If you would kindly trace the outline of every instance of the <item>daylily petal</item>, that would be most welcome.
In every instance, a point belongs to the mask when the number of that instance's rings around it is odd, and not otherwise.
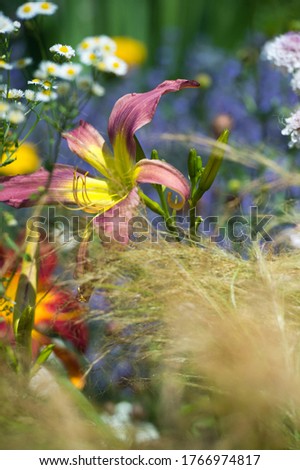
[[[194,88],[199,86],[198,82],[191,80],[177,79],[179,80],[169,80],[165,81],[149,92],[141,93],[134,93],[128,94],[120,98],[115,104],[109,119],[108,128],[108,134],[114,150],[115,157],[121,161],[135,158],[135,146],[134,136],[135,132],[143,126],[152,120],[161,96],[167,93],[178,91],[184,88]],[[123,152],[126,151],[126,158]]]
[[[103,138],[95,128],[90,124],[82,120],[80,122],[80,126],[69,132],[63,133],[63,137],[67,140],[69,149],[105,176],[108,177],[110,172],[108,170],[109,160],[112,156],[110,151]]]
[[[38,293],[35,317],[35,329],[40,333],[47,336],[59,336],[61,339],[69,341],[79,351],[83,352],[87,348],[88,332],[83,316],[85,312],[81,305],[74,298],[73,294],[68,291],[64,291],[53,288],[48,293],[42,292]]]
[[[69,376],[70,380],[76,388],[80,389],[80,390],[84,388],[86,381],[84,371],[80,363],[78,355],[68,349],[55,345],[53,350],[54,354],[58,357],[63,364]]]
[[[98,233],[103,243],[111,243],[113,240],[123,244],[127,244],[129,240],[131,225],[131,219],[140,201],[136,187],[124,199],[107,212],[94,218],[94,226]]]
[[[74,386],[81,390],[84,386],[86,381],[84,372],[82,367],[80,363],[80,356],[76,352],[54,343],[53,352],[56,356],[62,363],[68,374],[70,380]],[[46,346],[53,343],[52,339],[43,334],[42,334],[35,330],[33,330],[32,335],[32,342],[33,358],[36,358],[42,346]]]
[[[181,208],[189,197],[190,191],[189,183],[181,172],[171,165],[165,162],[158,160],[153,160],[143,159],[138,162],[135,167],[135,177],[137,182],[142,183],[160,184],[167,187],[180,194],[182,200],[180,204],[174,208]]]
[[[51,180],[44,203],[51,204],[57,204],[57,203],[77,205],[79,209],[93,213],[97,213],[108,209],[114,205],[118,199],[118,195],[113,195],[107,182],[102,179],[87,176],[87,174],[70,166],[57,164],[51,175]],[[39,197],[43,192],[48,184],[49,178],[49,173],[42,168],[30,175],[20,175],[12,177],[6,177],[0,178],[0,201],[14,207],[29,207],[35,205],[39,202]]]

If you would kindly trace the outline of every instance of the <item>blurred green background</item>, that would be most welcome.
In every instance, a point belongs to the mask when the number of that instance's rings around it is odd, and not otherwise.
[[[283,2],[279,0],[202,0],[69,0],[55,0],[59,8],[58,13],[46,21],[47,37],[51,43],[58,42],[68,43],[74,46],[85,36],[98,34],[119,35],[125,35],[141,40],[146,43],[149,53],[147,65],[154,65],[156,58],[156,52],[159,46],[163,44],[166,31],[172,31],[177,33],[177,66],[182,61],[189,46],[195,38],[201,35],[208,37],[212,44],[229,49],[235,49],[250,35],[254,32],[262,32],[268,36],[273,36],[291,29],[300,29],[300,9],[299,0],[287,0]],[[14,17],[15,9],[25,2],[13,0],[1,0],[1,9],[10,16]]]

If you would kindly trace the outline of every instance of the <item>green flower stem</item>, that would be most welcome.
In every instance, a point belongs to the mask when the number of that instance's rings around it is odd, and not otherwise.
[[[164,214],[164,216],[166,220],[170,218],[170,214],[169,209],[164,193],[164,191],[161,185],[157,184],[154,185],[154,186],[159,196],[159,197]]]
[[[189,230],[189,235],[190,239],[196,242],[200,242],[200,237],[197,233],[198,227],[202,220],[201,217],[196,215],[196,204],[192,205],[191,206],[189,212],[190,223]]]
[[[167,212],[155,201],[154,201],[146,195],[145,195],[141,189],[138,189],[138,193],[140,197],[148,208],[163,217],[167,228],[170,232],[174,234],[178,234],[178,230],[172,219],[170,216],[169,210],[165,201]],[[180,237],[175,235],[175,237],[174,237],[177,241],[181,241]],[[156,186],[161,186],[159,185],[153,185]]]
[[[28,138],[35,129],[37,125],[40,121],[40,117],[38,114],[35,121],[29,130],[26,134],[19,142],[19,146],[21,146]]]

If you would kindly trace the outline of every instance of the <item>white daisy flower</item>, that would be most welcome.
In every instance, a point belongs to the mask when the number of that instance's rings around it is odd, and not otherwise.
[[[99,83],[95,82],[93,82],[91,88],[91,92],[96,96],[100,97],[104,95],[105,93],[105,89]]]
[[[16,32],[20,29],[21,25],[22,24],[18,21],[15,21],[13,22],[14,26],[14,31]]]
[[[277,37],[273,40],[267,42],[264,46],[262,52],[262,58],[268,60],[281,69],[286,72],[291,73],[300,68],[300,32],[290,32],[285,34],[284,34]]]
[[[23,97],[24,96],[24,92],[22,90],[14,88],[8,90],[7,97],[9,99],[19,99]]]
[[[86,52],[87,51],[92,50],[95,48],[95,44],[94,37],[85,37],[76,48],[78,53]]]
[[[103,61],[98,64],[97,68],[102,71],[114,73],[116,75],[121,76],[126,74],[128,69],[128,67],[126,63],[122,60],[115,56],[107,56],[105,57],[104,57]]]
[[[42,80],[38,78],[34,78],[26,83],[30,84],[28,85],[34,85],[36,87],[40,87],[45,89],[49,89],[52,88],[52,83],[50,81],[46,80]]]
[[[293,147],[300,148],[300,108],[293,113],[292,113],[290,117],[286,119],[285,118],[286,127],[280,132],[284,135],[289,135],[290,137],[289,148]]]
[[[43,83],[44,82],[40,79],[38,78],[34,78],[26,83],[28,83],[28,84],[37,86],[41,86]]]
[[[36,77],[41,79],[45,79],[49,76],[59,76],[60,66],[61,65],[54,63],[56,62],[48,61],[44,61],[40,62],[39,67],[35,74]]]
[[[36,93],[36,101],[47,102],[53,101],[53,100],[57,99],[57,93],[51,90],[43,90]]]
[[[53,15],[56,11],[58,7],[57,5],[51,2],[36,2],[37,14],[48,15]]]
[[[26,89],[24,93],[24,95],[27,101],[36,101],[36,94],[33,90],[27,89]]]
[[[4,15],[2,14],[4,13],[0,12],[0,34],[7,34],[13,32],[14,32],[15,29],[14,22]]]
[[[11,107],[11,106],[8,102],[4,101],[0,101],[0,119],[5,119],[7,113]]]
[[[28,20],[33,18],[38,14],[37,3],[33,2],[27,2],[18,7],[18,8],[16,12],[16,15],[19,19],[24,20]]]
[[[50,51],[54,53],[56,53],[68,59],[71,59],[74,55],[75,57],[75,51],[71,46],[59,44],[56,44],[51,47],[50,46]]]
[[[7,62],[2,59],[0,59],[0,69],[11,70],[13,68],[12,64],[7,63]]]
[[[61,65],[58,72],[56,76],[63,79],[70,80],[70,81],[75,79],[81,71],[83,67],[79,64],[72,64],[66,63]]]
[[[86,65],[94,65],[98,63],[101,58],[101,56],[94,51],[92,50],[88,51],[82,52],[80,54],[80,62]]]
[[[17,68],[19,69],[24,68],[32,64],[33,60],[33,59],[29,57],[25,57],[25,58],[18,59],[18,60],[12,63],[13,67]]]
[[[95,37],[95,42],[97,46],[101,51],[104,55],[113,55],[116,53],[117,47],[116,43],[113,39],[108,36],[104,35],[100,35],[102,36]]]
[[[11,108],[7,113],[7,120],[13,124],[19,124],[25,121],[25,115],[23,109],[13,108]]]

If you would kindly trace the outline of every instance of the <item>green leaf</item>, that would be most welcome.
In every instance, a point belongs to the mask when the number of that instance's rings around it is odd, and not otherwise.
[[[34,376],[37,372],[40,367],[41,366],[47,361],[53,350],[55,346],[54,344],[50,344],[45,347],[42,350],[39,354],[34,365],[31,370],[31,376]]]
[[[5,242],[8,246],[11,249],[17,253],[21,250],[20,249],[19,246],[15,243],[8,233],[5,232],[3,235],[3,238]]]
[[[202,173],[197,187],[192,197],[194,203],[196,203],[211,186],[213,183],[216,177],[222,162],[224,156],[225,150],[217,146],[216,145],[213,149],[208,161]],[[229,131],[225,129],[216,142],[223,144],[227,144],[229,136]]]
[[[50,344],[43,348],[38,357],[37,356],[36,364],[41,365],[46,362],[47,358],[48,359],[52,352],[55,346],[54,344]]]
[[[23,347],[28,350],[31,349],[31,340],[32,342],[31,333],[33,328],[34,320],[34,308],[30,306],[27,306],[22,313],[18,322],[17,327],[17,332],[16,339],[19,345]]]
[[[37,264],[38,240],[31,242],[27,242],[26,245],[21,267],[21,271],[16,294],[15,301],[15,305],[13,315],[13,325],[16,336],[20,330],[18,325],[23,315],[27,318],[29,310],[33,310],[33,316],[36,302],[37,280]],[[30,229],[27,228],[26,236],[30,235]],[[24,324],[27,324],[28,318],[24,319]]]

